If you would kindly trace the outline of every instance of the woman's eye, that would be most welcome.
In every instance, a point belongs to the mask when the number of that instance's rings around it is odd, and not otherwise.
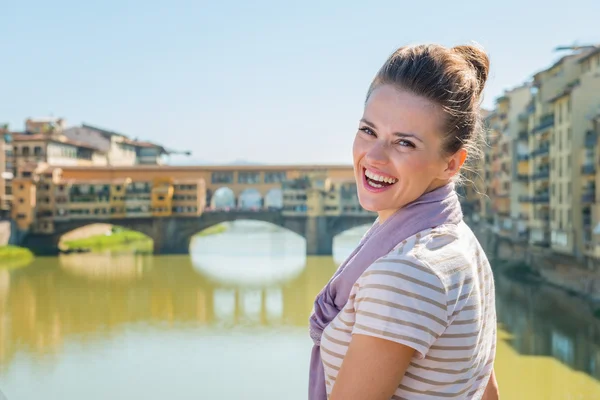
[[[415,146],[412,142],[405,140],[401,140],[397,142],[400,146],[404,147],[408,147],[415,148]]]
[[[369,135],[375,135],[375,134],[372,129],[371,129],[368,127],[363,127],[358,130],[360,130],[364,132]]]

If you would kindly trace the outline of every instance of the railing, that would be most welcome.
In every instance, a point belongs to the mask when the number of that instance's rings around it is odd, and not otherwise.
[[[517,180],[527,182],[529,179],[529,175],[525,174],[517,174]]]
[[[528,196],[519,196],[518,199],[519,202],[524,203],[528,203],[532,202],[532,198]]]
[[[582,203],[587,204],[594,203],[595,201],[595,191],[593,192],[589,191],[591,192],[584,192],[581,199]]]
[[[592,175],[596,173],[595,165],[591,164],[586,164],[581,167],[581,173],[584,175]]]
[[[542,170],[544,171],[539,171],[531,175],[531,180],[537,180],[548,179],[550,175],[550,171],[548,170]]]
[[[592,223],[592,218],[591,214],[583,214],[583,225],[587,227],[590,227]]]
[[[594,131],[587,131],[586,133],[585,140],[584,142],[586,147],[594,147],[597,143],[597,133]]]
[[[529,160],[529,154],[518,154],[517,157],[518,161],[525,161]]]
[[[549,154],[550,148],[551,147],[547,144],[545,145],[543,145],[536,149],[531,152],[531,156],[532,158],[535,157]]]
[[[533,133],[539,133],[545,131],[545,130],[554,126],[554,114],[547,114],[543,116],[542,116],[540,120],[540,123],[533,129]]]
[[[549,203],[550,197],[548,192],[543,192],[545,193],[540,193],[536,194],[533,198],[533,203],[538,203],[536,204],[545,203]]]
[[[518,139],[522,139],[521,140],[529,138],[528,137],[528,132],[526,131],[519,131],[518,135]]]

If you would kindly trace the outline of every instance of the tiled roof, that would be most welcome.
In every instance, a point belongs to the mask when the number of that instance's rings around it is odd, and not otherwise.
[[[78,147],[85,148],[93,150],[100,152],[107,152],[104,150],[102,150],[90,144],[75,140],[73,140],[65,136],[55,137],[49,137],[43,134],[28,134],[16,133],[12,135],[13,141],[17,142],[38,141],[46,141],[58,143],[66,144]]]

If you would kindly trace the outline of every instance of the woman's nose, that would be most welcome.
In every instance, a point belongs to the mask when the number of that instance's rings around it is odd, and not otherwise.
[[[375,164],[385,164],[389,159],[389,153],[388,155],[389,147],[385,144],[379,143],[373,145],[366,154],[365,157],[368,162]]]

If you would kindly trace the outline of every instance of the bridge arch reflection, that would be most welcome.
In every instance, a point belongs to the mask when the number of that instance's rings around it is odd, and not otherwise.
[[[237,221],[229,224],[226,235],[217,235],[202,237],[193,241],[190,248],[190,255],[193,268],[201,275],[221,285],[240,287],[265,287],[283,283],[292,279],[300,274],[306,265],[306,240],[297,234],[269,223],[253,221]]]

